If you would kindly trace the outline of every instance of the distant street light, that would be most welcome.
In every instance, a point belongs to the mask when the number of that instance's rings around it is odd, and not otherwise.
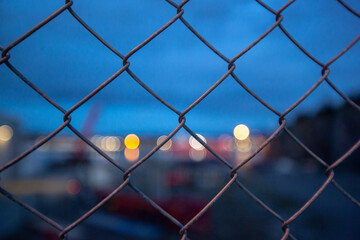
[[[233,133],[236,139],[240,140],[244,140],[247,139],[250,133],[250,132],[249,128],[246,125],[242,124],[238,124],[240,125],[237,125],[234,129]]]
[[[11,139],[13,135],[13,131],[11,127],[7,125],[4,125],[0,126],[0,141],[6,142],[10,140]]]
[[[138,148],[138,147],[140,143],[140,141],[137,135],[133,134],[130,134],[126,136],[124,140],[124,145],[125,143],[126,148],[130,149],[134,149]]]
[[[204,149],[204,146],[199,142],[192,136],[189,139],[189,143],[192,148],[199,151]],[[199,134],[196,134],[203,142],[207,143],[206,138]]]
[[[172,141],[170,138],[160,149],[160,150],[165,151],[169,150],[172,146]],[[157,145],[159,145],[164,141],[167,136],[165,135],[161,136],[157,139]]]

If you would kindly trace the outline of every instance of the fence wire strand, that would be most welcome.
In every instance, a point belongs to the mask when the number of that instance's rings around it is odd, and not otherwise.
[[[9,69],[28,86],[63,114],[63,123],[40,141],[12,160],[0,167],[0,173],[14,165],[26,160],[27,156],[49,141],[60,132],[67,128],[86,144],[114,166],[119,169],[123,177],[123,182],[101,201],[69,225],[64,227],[27,204],[0,186],[0,193],[7,198],[43,220],[59,232],[59,239],[66,239],[70,232],[125,188],[130,188],[179,229],[180,239],[189,239],[188,231],[191,227],[222,195],[227,190],[233,185],[238,186],[240,190],[244,191],[250,198],[281,223],[279,227],[283,232],[281,239],[296,239],[290,231],[290,225],[301,214],[317,199],[330,183],[341,193],[360,209],[360,203],[335,180],[335,169],[349,157],[360,146],[360,139],[345,153],[330,165],[316,154],[292,132],[286,126],[286,116],[297,107],[322,84],[327,84],[345,101],[360,113],[360,106],[353,101],[337,88],[335,84],[329,79],[330,71],[330,66],[360,40],[360,34],[342,50],[327,62],[323,63],[303,47],[286,29],[283,24],[285,17],[281,14],[296,1],[294,0],[289,1],[278,10],[275,10],[260,0],[255,0],[260,6],[275,16],[274,23],[253,42],[232,58],[228,58],[205,39],[184,17],[184,7],[189,0],[185,0],[178,4],[170,0],[165,1],[176,9],[176,14],[164,25],[126,54],[122,54],[107,42],[78,15],[73,8],[74,2],[70,0],[66,0],[62,7],[4,48],[0,46],[1,54],[0,65],[4,64]],[[105,81],[73,106],[67,110],[53,100],[10,63],[11,57],[11,50],[61,14],[66,11],[94,37],[113,53],[122,60],[123,66]],[[156,99],[173,112],[178,115],[178,125],[163,141],[130,167],[126,169],[94,144],[71,124],[71,114],[97,94],[119,76],[126,73],[137,83]],[[156,152],[180,130],[184,129],[207,149],[215,158],[229,169],[229,180],[219,192],[188,222],[182,223],[160,206],[131,182],[131,174],[146,161],[150,161],[152,155]],[[149,87],[130,69],[131,57],[155,38],[172,26],[178,20],[206,46],[221,59],[228,64],[228,69],[224,69],[224,74],[203,94],[183,111],[177,109],[166,101]],[[230,81],[234,80],[239,86],[271,112],[278,116],[279,126],[262,144],[255,152],[242,162],[234,166],[218,154],[205,142],[194,133],[186,124],[186,115],[213,91],[225,81]],[[249,162],[282,133],[287,134],[295,143],[308,153],[310,157],[324,167],[325,180],[305,203],[287,219],[284,218],[241,183],[238,174],[242,167]],[[298,100],[281,113],[265,101],[246,85],[235,73],[236,61],[269,35],[275,28],[279,28],[282,32],[299,50],[320,67],[321,76],[308,91],[301,96]],[[353,16],[360,17],[358,13],[344,1],[337,0]]]

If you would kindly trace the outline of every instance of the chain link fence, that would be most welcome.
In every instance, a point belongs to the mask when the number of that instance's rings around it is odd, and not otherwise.
[[[56,129],[26,151],[0,167],[0,173],[16,164],[20,164],[27,157],[66,128],[70,129],[80,139],[120,171],[123,177],[123,182],[106,197],[78,219],[69,225],[63,226],[16,197],[5,189],[0,186],[0,193],[10,200],[29,211],[54,228],[59,232],[59,239],[66,239],[71,231],[88,218],[117,194],[125,188],[131,188],[161,214],[178,227],[180,239],[189,239],[188,231],[192,226],[204,213],[208,211],[230,186],[236,185],[265,210],[278,220],[283,232],[281,239],[296,239],[290,229],[291,223],[311,205],[330,184],[334,185],[340,193],[348,198],[350,202],[360,208],[360,203],[338,183],[335,180],[335,169],[347,159],[360,145],[360,139],[339,158],[330,165],[323,159],[318,156],[287,127],[287,115],[297,107],[322,84],[327,84],[342,98],[356,110],[360,112],[360,106],[339,90],[335,84],[329,79],[331,65],[360,40],[360,35],[357,37],[335,56],[326,62],[322,62],[305,49],[287,30],[283,25],[284,19],[283,12],[296,1],[291,0],[276,11],[260,0],[255,0],[260,6],[274,15],[275,22],[260,36],[234,57],[230,59],[220,52],[212,45],[186,21],[183,8],[190,0],[185,0],[178,4],[170,0],[165,0],[173,6],[176,13],[173,18],[128,53],[124,55],[113,47],[88,25],[76,12],[74,8],[76,1],[66,0],[65,4],[59,9],[6,47],[1,47],[1,57],[0,64],[6,66],[25,83],[58,110],[63,113],[63,123]],[[85,97],[69,109],[65,109],[53,100],[11,64],[11,50],[26,39],[67,10],[88,32],[122,60],[123,66],[115,73]],[[178,125],[163,141],[130,167],[126,169],[106,153],[100,149],[71,124],[71,115],[81,106],[101,91],[121,74],[128,74],[142,87],[166,107],[178,115]],[[184,129],[207,149],[217,159],[228,168],[229,179],[226,185],[188,222],[181,222],[166,211],[140,189],[132,183],[131,174],[146,161],[151,161],[151,157],[181,129]],[[228,65],[223,76],[196,100],[183,111],[177,109],[166,101],[149,87],[131,71],[131,57],[139,51],[150,42],[172,26],[176,22],[181,22],[204,44]],[[234,166],[216,152],[187,126],[186,121],[187,114],[221,84],[226,79],[230,81],[234,80],[254,98],[274,114],[278,116],[279,126],[261,145],[256,151],[238,165]],[[311,156],[313,160],[319,162],[323,167],[326,178],[322,185],[317,190],[296,212],[286,219],[276,212],[241,183],[238,177],[238,171],[281,134],[287,134],[304,150]],[[321,76],[307,92],[287,109],[283,112],[279,112],[261,98],[239,79],[235,73],[236,61],[269,35],[276,28],[280,29],[287,38],[310,59],[319,66]],[[349,13],[359,18],[360,14],[342,0],[338,0],[339,6],[347,9]]]

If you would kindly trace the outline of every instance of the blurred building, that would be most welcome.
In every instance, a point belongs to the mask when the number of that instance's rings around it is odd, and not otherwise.
[[[359,139],[360,135],[360,115],[358,110],[348,104],[335,108],[327,106],[322,109],[313,115],[305,115],[299,116],[293,124],[289,128],[300,140],[316,154],[329,164],[335,161],[348,151]],[[286,156],[296,160],[301,164],[311,164],[316,162],[308,153],[296,144],[286,133],[282,133],[277,140],[273,142],[271,147],[272,151],[272,157]],[[338,169],[356,170],[360,168],[360,162],[358,161],[360,157],[360,150],[355,150]],[[360,104],[360,96],[354,99],[354,103]]]

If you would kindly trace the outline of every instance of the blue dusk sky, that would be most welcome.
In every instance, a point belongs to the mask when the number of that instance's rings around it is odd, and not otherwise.
[[[122,67],[122,60],[106,48],[74,19],[69,12],[66,11],[10,51],[10,63],[14,66],[45,93],[67,110]],[[130,68],[141,80],[181,112],[214,84],[227,70],[227,64],[209,49],[178,20],[170,27],[130,58]],[[321,76],[321,68],[302,53],[278,28],[261,42],[235,62],[237,76],[250,88],[278,111],[283,111],[304,94]],[[95,125],[94,133],[105,134],[126,134],[130,132],[141,134],[167,134],[178,125],[177,116],[148,93],[125,72],[93,98],[72,114],[73,124],[80,129],[91,110],[100,114],[99,118],[90,115]],[[206,39],[228,58],[232,58],[255,40],[275,22],[276,17],[253,0],[190,0],[184,7],[184,18]],[[73,10],[103,38],[124,55],[135,47],[176,15],[176,9],[164,0],[101,1],[89,0],[74,0]],[[335,0],[298,0],[283,12],[283,25],[301,45],[321,61],[326,63],[360,34],[360,19],[353,15]],[[240,123],[246,124],[252,129],[271,132],[278,126],[277,116],[265,108],[251,96],[230,76],[202,102],[187,114],[187,124],[196,132],[212,134],[231,133],[234,126]],[[19,121],[21,129],[29,133],[48,133],[62,123],[62,114],[33,91],[3,64],[0,68],[0,117],[10,117]],[[25,0],[4,1],[0,0],[0,46],[5,47],[63,5],[65,1]],[[331,66],[329,77],[339,89],[349,96],[358,96],[360,92],[360,42]],[[302,114],[313,114],[326,105],[339,106],[345,102],[324,82],[313,94],[287,117],[291,120]],[[264,1],[276,10],[288,1]],[[360,1],[346,0],[349,5],[360,12]]]

